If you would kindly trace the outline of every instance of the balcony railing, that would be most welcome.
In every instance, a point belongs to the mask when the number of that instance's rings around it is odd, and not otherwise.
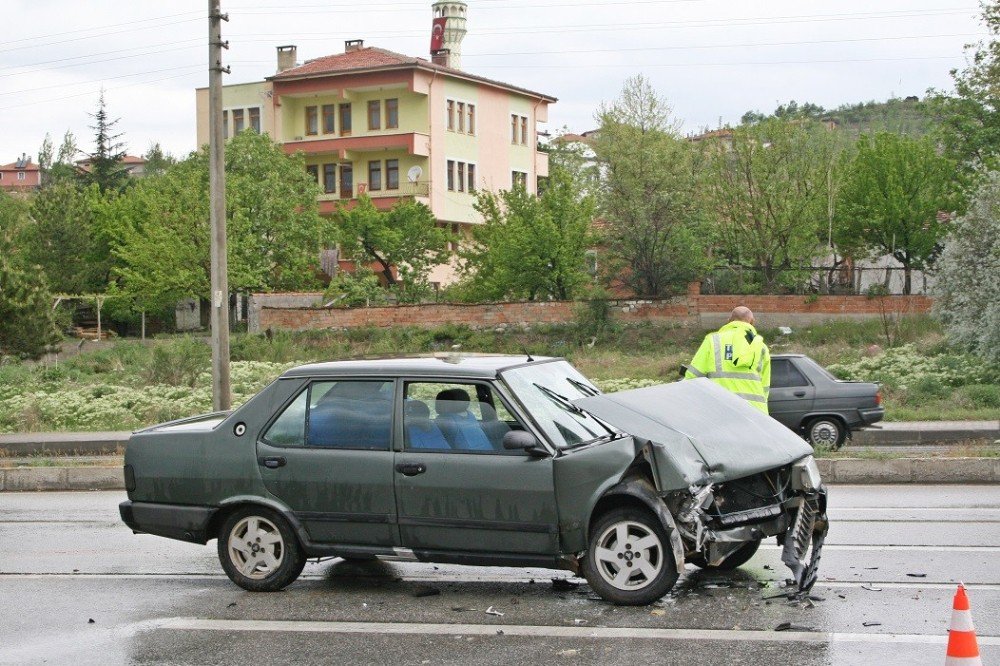
[[[320,200],[343,200],[357,198],[363,192],[373,199],[408,197],[429,197],[429,182],[423,182],[400,182],[398,188],[390,189],[383,186],[381,189],[372,191],[368,189],[366,183],[357,183],[351,191],[344,189],[334,192],[321,194]]]

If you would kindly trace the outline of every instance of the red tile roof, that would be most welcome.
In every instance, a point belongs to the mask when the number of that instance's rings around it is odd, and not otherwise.
[[[0,165],[0,170],[11,171],[24,171],[28,172],[33,171],[38,171],[39,167],[37,164],[29,162],[18,167],[19,162],[16,161],[5,165]]]
[[[501,82],[467,73],[461,70],[436,64],[422,58],[408,56],[376,47],[365,47],[353,51],[312,59],[297,67],[280,72],[269,79],[276,81],[291,80],[390,68],[419,68],[437,71],[453,75],[556,102],[554,97]]]

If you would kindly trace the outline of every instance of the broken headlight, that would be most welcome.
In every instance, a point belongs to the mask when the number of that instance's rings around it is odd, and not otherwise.
[[[822,481],[818,466],[814,457],[809,455],[792,466],[792,485],[795,490],[803,490],[809,492],[817,491],[821,487]]]

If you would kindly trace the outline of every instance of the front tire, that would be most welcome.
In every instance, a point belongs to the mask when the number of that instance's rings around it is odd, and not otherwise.
[[[290,584],[298,577],[305,565],[305,557],[294,533],[286,520],[272,510],[261,507],[252,506],[234,511],[224,522],[218,538],[218,555],[225,573],[235,584],[249,591],[262,592],[278,591]]]
[[[846,440],[847,430],[843,423],[836,418],[830,417],[821,417],[812,420],[806,425],[805,433],[807,441],[817,450],[838,450]]]
[[[700,553],[689,558],[690,563],[702,569],[710,571],[730,571],[736,569],[750,560],[758,550],[761,544],[761,540],[757,539],[746,543],[728,556],[723,561],[717,565],[709,565],[704,556]]]
[[[606,600],[618,605],[645,605],[656,601],[672,588],[679,576],[670,546],[669,535],[660,522],[651,512],[635,507],[624,507],[609,511],[600,517],[592,527],[590,541],[583,563],[583,572],[593,590]]]

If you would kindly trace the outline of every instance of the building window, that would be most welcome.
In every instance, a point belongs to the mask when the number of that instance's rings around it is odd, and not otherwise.
[[[381,129],[381,100],[373,100],[368,102],[368,130],[377,130]]]
[[[368,189],[371,191],[377,191],[382,189],[382,165],[381,161],[369,161],[368,166]]]
[[[528,118],[523,116],[521,118],[521,145],[528,145]]]
[[[512,188],[520,187],[522,188],[526,188],[527,180],[527,172],[515,171],[511,171],[511,182]]]
[[[336,105],[332,104],[327,104],[322,106],[323,128],[323,134],[331,134],[335,132]]]
[[[511,114],[511,142],[516,145],[518,142],[518,137],[519,117],[515,114]]]
[[[224,110],[222,114],[223,128],[223,136],[228,139],[229,135],[229,111]]]
[[[395,190],[399,189],[399,159],[390,159],[386,161],[386,187],[390,190]]]
[[[353,198],[353,166],[350,164],[341,164],[340,185],[340,194],[341,198]]]
[[[447,100],[447,130],[454,131],[455,126],[454,119],[454,110],[455,102],[452,100]]]
[[[467,188],[468,192],[472,193],[476,191],[476,180],[475,176],[476,170],[476,164],[468,164],[467,168],[468,176],[468,186]]]
[[[475,105],[469,103],[468,108],[468,113],[467,128],[468,134],[473,135],[475,134]]]
[[[350,134],[352,130],[352,114],[351,103],[344,103],[339,105],[340,121],[340,134],[343,135]]]
[[[457,102],[457,130],[460,134],[465,132],[465,103],[461,102]]]
[[[244,117],[244,109],[235,109],[232,111],[233,119],[233,128],[234,134],[238,134],[240,132],[245,128]]]
[[[319,165],[307,165],[306,170],[309,175],[314,183],[317,183],[319,178]]]
[[[261,112],[259,107],[254,107],[249,109],[248,108],[249,123],[249,127],[253,129],[256,133],[261,133],[261,129],[260,114]]]
[[[455,160],[447,160],[447,191],[454,191],[455,189],[454,175],[455,165]]]
[[[18,171],[20,172],[17,172],[17,179],[18,181],[22,181],[26,179],[26,173],[22,171]]]
[[[462,162],[457,162],[457,189],[460,193],[465,191],[465,184],[466,170],[465,172],[466,163]]]
[[[385,125],[387,129],[395,129],[399,127],[399,107],[397,98],[385,99],[385,107],[386,123]]]
[[[305,131],[306,135],[318,135],[318,110],[316,106],[309,106],[305,108]]]
[[[325,193],[329,194],[336,193],[336,164],[323,164],[323,188]]]

